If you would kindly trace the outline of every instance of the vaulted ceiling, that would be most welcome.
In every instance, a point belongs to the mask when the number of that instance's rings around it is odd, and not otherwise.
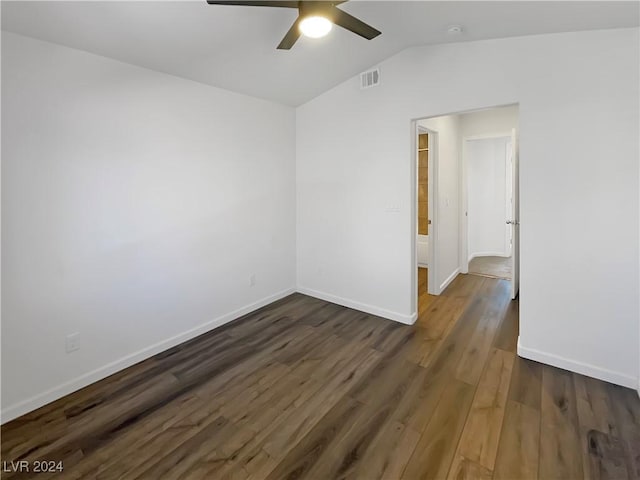
[[[117,1],[113,2],[83,1],[58,2],[54,1],[2,2],[2,29],[64,45],[226,89],[295,106],[301,104],[386,58],[410,46],[560,32],[638,26],[640,9],[637,1],[618,2],[608,1],[494,1],[352,1],[339,7],[382,31],[382,35],[369,42],[336,26],[326,38],[314,40],[302,37],[290,52],[275,49],[297,16],[297,11],[292,9],[209,5],[203,1]],[[463,25],[462,35],[449,35],[446,28],[453,24]]]

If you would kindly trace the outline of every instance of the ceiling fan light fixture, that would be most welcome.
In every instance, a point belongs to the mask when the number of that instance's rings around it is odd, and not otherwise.
[[[302,34],[311,38],[319,38],[327,35],[332,30],[332,22],[324,17],[315,15],[304,18],[300,23],[299,27]]]

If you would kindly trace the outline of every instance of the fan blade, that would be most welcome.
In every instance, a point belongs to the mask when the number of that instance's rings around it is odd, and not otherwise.
[[[292,48],[292,47],[301,35],[299,28],[299,24],[302,18],[298,17],[277,47],[277,49],[288,50]]]
[[[274,7],[293,8],[298,8],[299,2],[297,1],[286,1],[274,0],[270,1],[268,0],[262,1],[240,0],[207,0],[207,3],[211,5],[229,5],[252,6]]]
[[[342,27],[369,40],[374,38],[381,34],[381,32],[349,14],[335,7],[331,7],[329,11],[330,19],[333,23]]]

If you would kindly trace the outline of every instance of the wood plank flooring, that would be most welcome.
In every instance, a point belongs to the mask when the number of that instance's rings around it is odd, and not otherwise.
[[[418,295],[422,295],[423,293],[427,293],[428,289],[428,269],[426,268],[418,267]]]
[[[509,300],[509,285],[504,280],[461,274],[441,296],[420,295],[419,318],[415,326],[406,326],[296,293],[216,330],[185,343],[2,426],[3,478],[139,479],[419,479],[440,478],[519,479],[640,478],[640,402],[636,392],[516,357],[518,304]],[[63,461],[63,472],[40,473],[14,471],[10,462],[44,460]]]

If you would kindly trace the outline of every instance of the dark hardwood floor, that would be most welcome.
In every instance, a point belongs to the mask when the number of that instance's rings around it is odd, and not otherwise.
[[[163,353],[2,426],[2,461],[63,460],[64,471],[56,476],[75,479],[226,479],[393,479],[466,478],[525,479],[640,478],[640,402],[636,392],[517,357],[518,303],[509,301],[509,287],[506,281],[461,274],[440,297],[421,295],[419,320],[413,327],[403,325],[299,294],[295,294],[227,325]],[[3,472],[3,478],[50,478],[53,474]]]

